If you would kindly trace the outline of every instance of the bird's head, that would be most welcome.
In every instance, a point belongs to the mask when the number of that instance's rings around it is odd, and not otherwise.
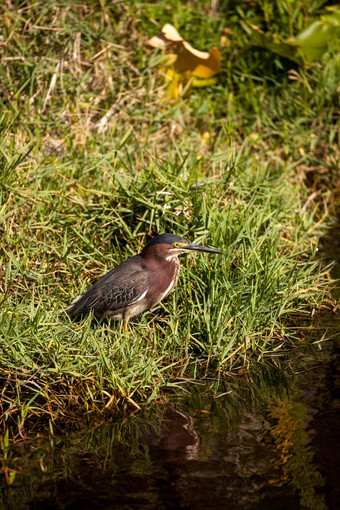
[[[220,254],[224,254],[223,252],[216,249],[202,246],[191,243],[180,236],[166,233],[157,236],[150,241],[144,248],[142,252],[142,256],[155,254],[159,257],[169,260],[182,254],[189,253],[193,251]]]

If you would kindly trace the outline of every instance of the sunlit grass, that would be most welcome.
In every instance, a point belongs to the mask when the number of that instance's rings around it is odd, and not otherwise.
[[[103,4],[65,5],[52,1],[42,6],[14,9],[8,4],[4,18],[6,45],[3,50],[2,123],[0,154],[1,285],[2,299],[0,315],[1,348],[2,420],[22,426],[29,417],[45,414],[50,418],[67,417],[80,410],[87,413],[135,408],[160,396],[167,387],[180,385],[189,372],[199,377],[212,372],[222,377],[232,371],[245,370],[295,337],[285,326],[291,314],[308,314],[323,305],[330,280],[317,259],[318,239],[325,230],[331,204],[329,189],[335,180],[338,155],[334,100],[322,96],[322,85],[315,70],[293,82],[267,62],[266,74],[262,55],[240,51],[244,35],[224,49],[225,65],[216,88],[197,90],[175,105],[165,104],[162,94],[164,83],[157,66],[160,56],[145,50],[144,43],[157,27],[150,21],[156,8],[161,25],[172,17],[165,5],[151,6],[136,2],[135,10],[122,3],[103,10]],[[140,250],[152,234],[170,232],[186,236],[189,240],[214,246],[226,252],[226,257],[191,256],[184,258],[181,278],[175,291],[155,310],[135,318],[124,333],[120,323],[97,322],[90,317],[74,324],[64,311],[72,299],[112,267]],[[204,6],[195,13],[207,30],[191,29],[200,49],[216,44],[225,23],[223,10],[207,18]],[[228,18],[236,33],[242,34],[236,11]],[[176,3],[183,27],[188,15]],[[259,64],[258,75],[249,66],[253,58]],[[227,62],[236,59],[232,70]]]

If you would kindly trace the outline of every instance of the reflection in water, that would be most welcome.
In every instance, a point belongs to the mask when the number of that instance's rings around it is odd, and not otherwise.
[[[195,460],[198,456],[199,436],[194,429],[194,420],[189,414],[178,408],[171,406],[166,407],[162,420],[162,429],[159,435],[153,430],[147,432],[141,428],[142,440],[146,444],[162,453],[164,461],[168,463],[182,464],[188,461]]]
[[[318,355],[306,348],[295,354],[295,362],[290,358],[289,367],[264,366],[256,373],[248,373],[237,379],[230,379],[224,388],[213,381],[192,389],[190,395],[172,398],[171,405],[159,405],[141,415],[92,428],[68,432],[52,439],[45,437],[22,441],[7,452],[6,467],[17,471],[13,486],[7,488],[3,477],[0,508],[27,509],[106,509],[110,508],[173,509],[189,508],[202,509],[305,509],[318,510],[340,508],[338,486],[339,449],[334,451],[336,432],[336,412],[339,407],[338,390],[338,353],[332,354],[325,352]]]
[[[327,508],[325,503],[323,494],[318,494],[317,490],[325,484],[320,473],[313,464],[313,453],[309,445],[309,437],[306,428],[307,421],[306,408],[303,404],[287,400],[283,401],[280,400],[272,406],[269,415],[275,422],[269,430],[275,442],[275,453],[273,456],[273,463],[274,467],[273,478],[268,482],[281,486],[288,483],[300,494],[300,504],[304,507],[310,509],[322,510]]]

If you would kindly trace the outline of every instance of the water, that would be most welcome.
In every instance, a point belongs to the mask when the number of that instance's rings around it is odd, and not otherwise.
[[[340,508],[339,462],[340,458],[339,417],[340,402],[339,395],[340,320],[334,313],[313,321],[313,329],[305,334],[312,337],[312,345],[303,343],[286,357],[278,356],[254,371],[230,378],[223,387],[212,379],[200,384],[190,384],[190,394],[167,396],[169,403],[158,403],[149,410],[131,417],[76,430],[66,430],[52,438],[45,434],[23,440],[10,449],[5,466],[16,472],[13,484],[9,487],[1,476],[0,508],[9,509],[59,510],[116,509],[236,509],[285,510],[304,509],[319,510]],[[323,343],[322,338],[325,327],[329,327],[328,336],[332,339]]]

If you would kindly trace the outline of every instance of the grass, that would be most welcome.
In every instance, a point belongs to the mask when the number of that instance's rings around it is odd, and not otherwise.
[[[246,369],[300,336],[285,326],[292,314],[308,314],[328,304],[329,276],[317,258],[318,240],[325,231],[333,203],[332,192],[338,181],[338,104],[334,74],[325,63],[304,70],[249,45],[242,23],[245,17],[258,16],[277,31],[277,12],[264,3],[212,10],[206,2],[183,9],[180,2],[106,4],[92,1],[83,4],[53,1],[33,4],[5,3],[0,20],[3,25],[1,105],[2,109],[0,157],[1,276],[0,347],[1,351],[2,423],[22,429],[33,419],[45,416],[53,422],[68,419],[80,412],[87,414],[134,409],[161,397],[165,388],[180,387],[188,380],[211,372],[220,377]],[[184,259],[180,282],[173,294],[156,310],[134,319],[125,334],[117,323],[98,323],[90,317],[76,324],[64,312],[72,299],[112,267],[137,252],[153,234],[169,231],[226,251],[226,257],[195,256]],[[223,49],[223,67],[215,87],[194,90],[175,105],[164,102],[164,81],[159,66],[161,55],[147,50],[144,42],[166,22],[173,22],[193,45],[201,49],[219,44],[221,33],[228,33],[229,43]],[[293,28],[301,29],[302,13],[297,10]],[[310,13],[318,9],[306,1]],[[281,26],[287,31],[284,12]]]

